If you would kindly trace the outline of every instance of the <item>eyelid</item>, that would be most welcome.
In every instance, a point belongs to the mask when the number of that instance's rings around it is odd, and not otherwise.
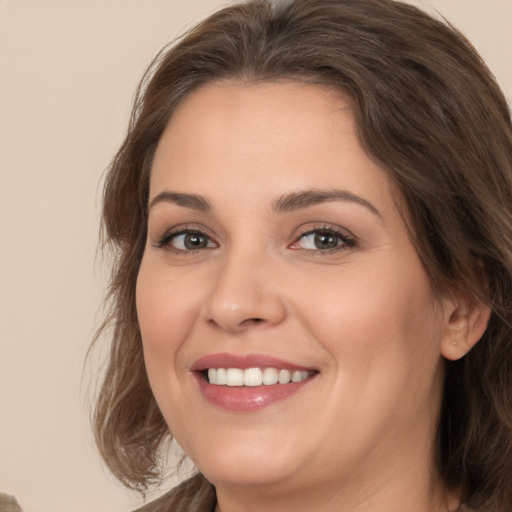
[[[207,249],[211,249],[214,247],[208,247],[193,249],[178,249],[170,245],[171,241],[181,235],[192,234],[199,234],[206,237],[210,241],[214,243],[216,248],[219,245],[214,236],[209,233],[209,230],[201,226],[188,224],[175,226],[169,229],[160,237],[158,239],[154,245],[157,248],[165,249],[171,252],[182,254],[188,254],[193,253]]]
[[[288,248],[306,253],[328,254],[334,252],[342,251],[356,246],[358,241],[357,237],[347,229],[333,224],[323,223],[316,223],[312,225],[308,224],[304,225],[298,228],[297,232]],[[219,247],[219,243],[214,235],[211,234],[209,229],[197,224],[181,224],[168,229],[153,245],[157,248],[165,249],[178,254],[190,254]],[[338,237],[341,243],[335,247],[327,249],[318,248],[316,249],[311,249],[299,247],[294,247],[303,237],[319,232],[328,232]],[[180,249],[172,246],[170,243],[173,239],[181,235],[190,234],[196,233],[206,237],[208,241],[213,243],[214,247],[208,246],[195,249]]]
[[[306,253],[314,253],[327,254],[342,251],[356,246],[358,240],[356,236],[348,230],[332,224],[322,223],[320,224],[315,224],[311,227],[310,225],[299,228],[299,232],[294,237],[294,241],[289,246],[289,248]],[[304,237],[311,234],[317,233],[319,232],[328,232],[338,236],[342,243],[334,248],[326,249],[307,249],[299,247],[293,248],[292,246],[300,241]]]

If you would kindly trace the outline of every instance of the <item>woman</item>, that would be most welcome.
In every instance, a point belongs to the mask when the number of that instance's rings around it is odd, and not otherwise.
[[[105,187],[103,219],[106,241],[117,251],[110,289],[111,312],[105,325],[113,329],[110,361],[96,409],[95,422],[98,445],[109,467],[127,486],[143,491],[162,477],[162,459],[172,435],[200,473],[141,511],[181,510],[454,511],[468,507],[486,512],[512,510],[512,347],[512,130],[508,105],[487,68],[462,35],[411,6],[390,0],[298,0],[290,2],[251,1],[217,12],[156,59],[142,83],[126,139],[111,166]]]

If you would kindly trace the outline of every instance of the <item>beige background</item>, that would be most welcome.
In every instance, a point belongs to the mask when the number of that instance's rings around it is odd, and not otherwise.
[[[192,23],[226,2],[213,0],[0,0],[0,342],[0,490],[17,495],[26,512],[126,512],[140,502],[124,491],[102,467],[93,445],[88,422],[87,386],[98,367],[89,369],[82,380],[83,361],[90,340],[99,321],[104,272],[96,255],[100,177],[125,133],[132,97],[141,74],[158,49]],[[467,34],[493,70],[509,99],[512,95],[512,0],[423,0],[426,9],[436,8]]]

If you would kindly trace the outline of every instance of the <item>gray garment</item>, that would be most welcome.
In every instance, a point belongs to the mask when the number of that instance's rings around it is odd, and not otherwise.
[[[0,512],[22,512],[22,511],[16,499],[12,496],[6,494],[0,493]]]

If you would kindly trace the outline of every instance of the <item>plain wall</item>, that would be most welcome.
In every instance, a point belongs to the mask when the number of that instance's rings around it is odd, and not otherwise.
[[[157,51],[186,27],[227,2],[209,0],[0,0],[0,429],[0,491],[15,494],[27,512],[119,512],[132,510],[141,500],[123,490],[102,466],[93,445],[88,418],[87,387],[100,367],[90,367],[82,380],[83,365],[87,349],[101,318],[101,300],[106,278],[96,254],[100,200],[99,180],[125,133],[134,91],[144,69]],[[422,4],[428,9],[435,7],[471,39],[497,77],[509,100],[512,96],[512,0],[425,0]]]

